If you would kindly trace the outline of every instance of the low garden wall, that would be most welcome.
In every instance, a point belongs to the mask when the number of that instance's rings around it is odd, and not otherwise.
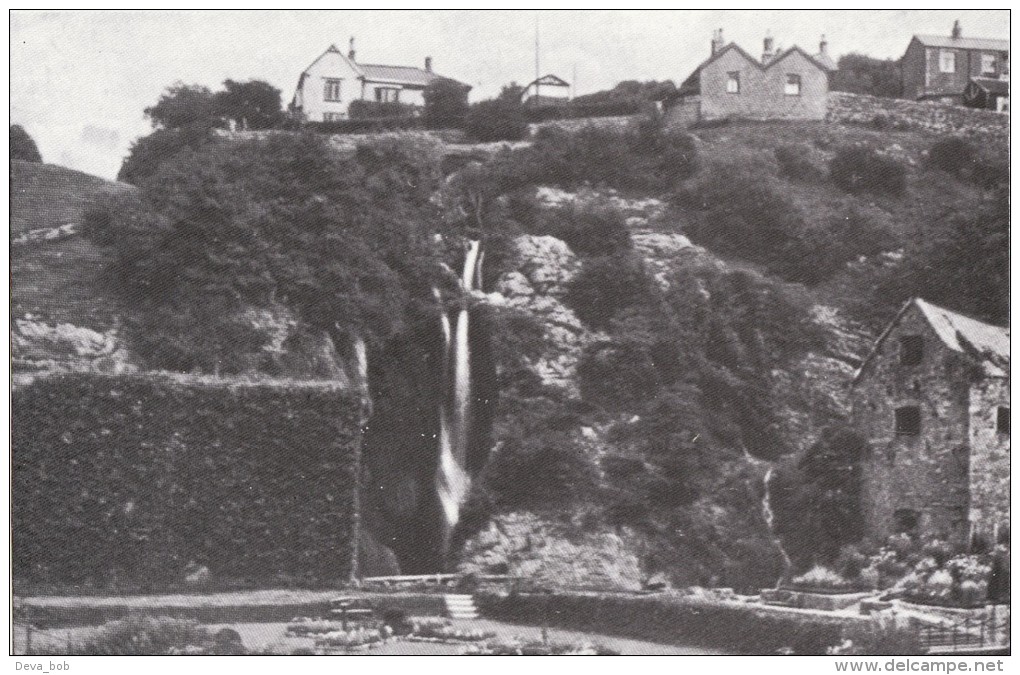
[[[229,579],[248,583],[331,584],[347,582],[354,573],[358,511],[357,483],[360,461],[360,396],[328,384],[250,383],[140,375],[67,374],[39,378],[15,390],[12,402],[12,566],[16,583],[147,589],[173,587],[188,578],[197,585]]]
[[[480,594],[475,597],[476,605],[484,616],[499,620],[551,625],[576,630],[629,637],[669,644],[709,646],[742,654],[774,654],[781,650],[791,649],[797,654],[824,654],[827,647],[840,643],[844,627],[867,619],[850,616],[833,616],[777,610],[749,604],[710,601],[672,594],[637,596],[621,594],[579,594],[555,593],[550,595],[540,594]]]
[[[957,105],[878,97],[840,92],[830,92],[828,96],[828,120],[843,123],[863,124],[892,129],[922,129],[942,134],[957,134],[981,140],[990,140],[1006,144],[1009,140],[1010,120],[1009,115]]]

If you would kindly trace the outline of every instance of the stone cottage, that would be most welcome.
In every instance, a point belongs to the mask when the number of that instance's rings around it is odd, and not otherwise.
[[[956,20],[949,35],[913,35],[901,60],[902,94],[904,98],[934,100],[949,103],[960,103],[966,89],[973,78],[1009,82],[1009,40],[1001,39],[964,37],[960,23]]]
[[[355,101],[370,101],[378,103],[396,103],[421,107],[424,103],[424,90],[431,83],[444,78],[433,71],[431,57],[424,57],[424,68],[361,63],[357,61],[352,37],[349,50],[346,56],[333,44],[301,73],[290,107],[292,113],[307,122],[336,122],[350,118],[350,104]],[[470,90],[470,85],[461,84],[466,90]]]
[[[670,99],[664,102],[667,124],[683,127],[695,122],[730,118],[745,119],[801,119],[822,120],[826,116],[829,73],[836,69],[828,53],[828,47],[823,35],[818,55],[810,55],[796,45],[785,50],[777,50],[771,37],[764,38],[762,59],[756,59],[734,43],[724,45],[721,28],[712,36],[710,57],[695,69]]]
[[[853,424],[870,442],[862,467],[862,502],[865,536],[876,542],[900,532],[923,537],[935,537],[966,546],[979,538],[988,543],[1009,535],[1010,404],[1009,399],[1009,329],[980,322],[917,298],[908,302],[878,340],[856,375],[852,388]]]

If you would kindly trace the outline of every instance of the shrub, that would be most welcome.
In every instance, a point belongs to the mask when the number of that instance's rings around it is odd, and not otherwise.
[[[931,165],[953,175],[958,176],[966,169],[973,165],[977,157],[976,148],[967,140],[957,137],[951,137],[936,142],[929,150],[928,160]]]
[[[208,647],[213,639],[208,630],[193,620],[164,617],[132,616],[127,618],[106,623],[91,637],[81,644],[72,646],[70,651],[75,654],[95,656],[159,655],[166,655],[191,648],[203,649]]]
[[[809,150],[804,145],[783,145],[775,149],[775,157],[780,169],[780,174],[790,179],[808,182],[818,181],[824,177],[823,171],[811,161]]]
[[[465,128],[468,134],[474,139],[481,142],[506,141],[515,141],[526,137],[528,130],[527,123],[524,116],[523,108],[519,103],[506,100],[487,100],[474,104],[468,112],[465,123]]]
[[[598,482],[597,467],[584,449],[565,433],[552,432],[525,438],[509,437],[493,456],[483,474],[483,481],[493,493],[497,506],[504,511],[527,508],[569,505],[592,497]]]
[[[848,192],[853,193],[871,192],[878,194],[901,195],[906,187],[906,169],[899,161],[879,154],[872,149],[861,147],[850,147],[839,150],[829,163],[830,177],[834,183]]]
[[[580,272],[571,283],[564,299],[582,321],[595,328],[606,328],[617,313],[623,310],[649,304],[654,295],[654,285],[640,259],[633,255],[625,253],[586,260]]]
[[[382,613],[383,623],[391,628],[395,635],[406,635],[411,633],[414,628],[414,626],[408,617],[408,613],[404,610],[399,608],[385,608]]]
[[[834,590],[847,589],[851,588],[851,583],[844,578],[839,574],[823,566],[816,565],[804,574],[794,577],[791,581],[792,586],[800,586],[809,588],[828,589]]]
[[[23,127],[19,125],[11,125],[9,142],[10,160],[17,160],[40,163],[42,159],[35,142]]]
[[[140,138],[134,141],[118,172],[117,180],[135,185],[139,185],[156,174],[162,164],[188,149],[196,149],[212,142],[212,126],[206,120],[178,128],[160,129],[149,135]]]
[[[900,627],[891,622],[876,621],[865,623],[857,623],[850,626],[844,631],[844,639],[841,645],[829,651],[830,655],[892,656],[899,655],[916,655],[925,653],[925,649],[921,643],[918,630],[910,628]]]
[[[441,78],[429,84],[423,92],[424,104],[423,119],[426,127],[432,129],[439,129],[458,128],[463,125],[468,112],[468,93],[471,88],[446,78]]]
[[[566,242],[575,253],[584,256],[602,256],[620,254],[631,248],[631,241],[625,215],[620,209],[607,200],[576,200],[565,206],[542,212],[536,216],[537,224],[528,232],[541,235],[550,235]]]
[[[352,120],[375,119],[380,118],[389,119],[414,116],[418,110],[417,106],[396,102],[385,102],[365,100],[354,100],[349,107],[349,115]]]

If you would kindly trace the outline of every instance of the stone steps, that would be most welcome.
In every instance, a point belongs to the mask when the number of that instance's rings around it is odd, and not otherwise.
[[[479,616],[472,596],[468,594],[444,594],[444,599],[447,615],[453,619],[477,619]]]

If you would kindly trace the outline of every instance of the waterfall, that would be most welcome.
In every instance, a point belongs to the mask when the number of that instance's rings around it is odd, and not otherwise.
[[[450,533],[459,521],[459,511],[470,486],[470,478],[466,470],[471,421],[471,376],[469,312],[466,303],[458,313],[455,332],[451,328],[449,316],[445,308],[441,310],[440,320],[443,342],[442,375],[442,392],[440,398],[438,447],[439,459],[436,477],[436,490],[443,514],[443,553],[448,550]],[[481,279],[480,241],[470,241],[461,278],[462,289],[469,293]],[[450,392],[449,379],[452,364],[452,418],[447,398]],[[434,288],[433,293],[441,307],[443,299],[440,291]]]
[[[780,538],[775,531],[775,515],[771,503],[771,483],[774,473],[774,467],[770,465],[763,476],[763,495],[761,505],[762,515],[774,544],[783,561],[783,570],[775,586],[779,587],[793,568],[793,563],[785,549]],[[745,458],[751,465],[757,467],[765,462],[751,455],[745,447],[743,451]]]

